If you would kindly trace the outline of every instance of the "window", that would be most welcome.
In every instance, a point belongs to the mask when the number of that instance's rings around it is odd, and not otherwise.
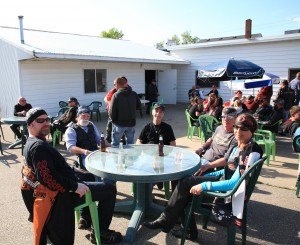
[[[85,93],[89,93],[106,92],[106,75],[107,71],[103,69],[85,69],[84,72],[84,89]]]
[[[195,80],[195,85],[197,85],[201,88],[211,88],[214,83],[217,87],[220,87],[220,82],[216,81],[211,81],[212,79],[209,80],[208,78],[207,81],[205,81],[198,79],[197,74],[198,76],[198,71],[196,71]]]

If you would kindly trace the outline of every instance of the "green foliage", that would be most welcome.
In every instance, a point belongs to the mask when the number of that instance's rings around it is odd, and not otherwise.
[[[186,31],[181,34],[181,39],[177,36],[179,35],[174,34],[171,39],[176,45],[185,44],[191,44],[200,42],[200,38],[196,36],[192,37],[190,32],[188,31]],[[161,41],[161,42],[156,43],[156,45],[155,45],[157,49],[162,49],[164,46],[165,41]]]
[[[102,31],[100,35],[100,37],[106,38],[117,39],[122,39],[124,35],[122,31],[117,29],[118,28],[112,28],[107,31]]]
[[[200,40],[201,39],[195,36],[196,37],[192,37],[189,31],[186,31],[181,34],[182,39],[182,43],[180,44],[185,44],[198,43]]]

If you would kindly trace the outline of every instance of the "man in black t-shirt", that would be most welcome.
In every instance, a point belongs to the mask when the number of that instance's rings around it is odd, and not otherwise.
[[[164,122],[162,122],[164,115],[165,107],[161,104],[157,103],[153,106],[152,113],[153,117],[153,121],[152,122],[147,124],[142,130],[136,142],[136,144],[158,144],[159,142],[159,138],[160,134],[163,138],[163,142],[165,146],[166,145],[176,146],[176,140],[172,127],[168,124]],[[172,190],[175,188],[177,181],[173,181],[171,182],[172,186]],[[163,185],[162,181],[161,183],[157,183],[158,189],[162,189]]]
[[[156,103],[153,108],[152,113],[153,117],[153,121],[152,122],[147,124],[142,130],[139,137],[136,142],[136,144],[158,144],[159,142],[159,136],[162,135],[163,139],[164,145],[167,145],[176,146],[176,140],[172,127],[168,124],[164,122],[162,122],[164,115],[165,108],[162,104]]]
[[[23,117],[25,117],[28,110],[29,111],[32,107],[30,103],[29,105],[24,97],[20,97],[17,104],[14,107],[14,116]],[[21,132],[19,130],[19,126],[21,126],[17,124],[14,124],[10,125],[10,127],[11,129],[17,137],[19,139],[21,139]]]

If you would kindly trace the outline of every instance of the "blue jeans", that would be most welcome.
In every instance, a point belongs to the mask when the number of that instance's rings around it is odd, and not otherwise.
[[[121,137],[122,139],[123,134],[125,134],[127,142],[127,144],[134,144],[134,140],[135,128],[133,127],[125,127],[119,126],[115,124],[113,124],[112,129],[112,145],[114,146],[118,146],[120,142]]]

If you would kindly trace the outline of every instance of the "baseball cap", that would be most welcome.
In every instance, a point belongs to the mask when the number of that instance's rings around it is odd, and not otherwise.
[[[27,124],[29,125],[31,123],[37,118],[42,115],[48,115],[45,110],[39,107],[36,107],[31,109],[27,112],[26,116],[27,118]]]
[[[74,102],[78,103],[78,100],[74,97],[70,97],[68,101],[69,102]]]
[[[91,111],[90,111],[89,107],[85,106],[80,106],[77,111],[77,116],[81,115],[82,114],[86,113],[90,114]]]
[[[165,110],[165,106],[164,105],[159,103],[155,103],[153,106],[153,109],[161,108],[164,112]]]
[[[237,115],[237,110],[233,107],[227,107],[223,109],[222,112],[222,116],[229,116],[236,117]]]

